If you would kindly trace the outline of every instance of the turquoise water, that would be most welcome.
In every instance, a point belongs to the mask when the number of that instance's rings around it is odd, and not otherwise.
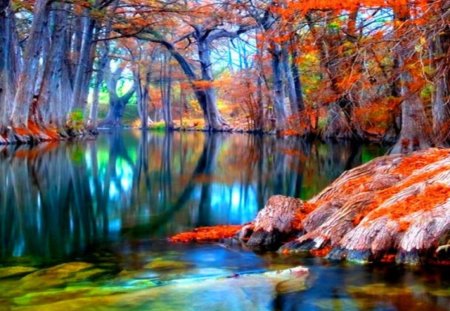
[[[442,267],[414,269],[390,266],[366,267],[331,263],[318,259],[285,256],[274,254],[256,254],[241,248],[218,244],[206,245],[178,245],[168,243],[166,237],[199,226],[221,224],[241,224],[252,220],[272,194],[283,194],[307,199],[316,194],[344,171],[385,153],[381,147],[340,144],[307,143],[296,139],[278,140],[274,137],[193,133],[176,133],[172,134],[120,131],[102,134],[94,141],[39,145],[33,148],[0,147],[0,310],[301,310],[450,310],[450,270]],[[287,286],[291,291],[281,290],[279,284],[265,277],[264,272],[298,266],[305,265],[311,270],[308,278]]]

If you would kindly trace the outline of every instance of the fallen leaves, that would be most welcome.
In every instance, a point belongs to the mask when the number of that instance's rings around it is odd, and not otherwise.
[[[244,226],[240,225],[218,225],[220,226],[205,227],[201,227],[197,228],[190,232],[183,232],[171,237],[169,240],[175,243],[202,242],[212,242],[222,240],[220,239],[230,238],[237,234],[237,232]]]

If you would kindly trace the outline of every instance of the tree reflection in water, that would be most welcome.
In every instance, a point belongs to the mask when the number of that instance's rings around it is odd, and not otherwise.
[[[271,195],[280,194],[308,198],[322,189],[346,169],[359,165],[362,161],[384,152],[378,147],[356,147],[349,144],[311,144],[298,139],[279,139],[269,136],[231,135],[227,134],[179,133],[170,134],[122,131],[101,134],[97,141],[71,142],[17,148],[5,147],[0,151],[0,255],[2,261],[7,262],[15,257],[25,257],[44,262],[56,261],[81,252],[90,245],[102,242],[121,240],[124,235],[163,238],[170,234],[197,226],[220,224],[238,224],[250,221]]]

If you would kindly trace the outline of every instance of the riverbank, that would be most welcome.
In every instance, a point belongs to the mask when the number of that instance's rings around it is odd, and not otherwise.
[[[0,134],[0,145],[30,144],[31,145],[43,142],[52,142],[75,139],[84,138],[88,139],[96,137],[99,131],[77,126],[76,127],[68,126],[63,128],[49,127],[42,127],[30,121],[27,127],[19,128],[6,127]]]
[[[224,229],[221,239],[233,237],[246,247],[257,250],[277,250],[282,253],[303,253],[315,256],[323,256],[332,260],[343,260],[362,263],[375,262],[395,262],[401,264],[419,264],[424,263],[449,264],[450,233],[450,149],[430,149],[406,156],[396,155],[380,157],[366,164],[346,172],[322,192],[307,202],[296,199],[279,196],[272,197],[253,222],[233,232]],[[212,240],[205,238],[209,229],[217,235],[216,228],[202,228],[200,237],[194,232],[189,235],[179,235],[172,237],[172,241]]]

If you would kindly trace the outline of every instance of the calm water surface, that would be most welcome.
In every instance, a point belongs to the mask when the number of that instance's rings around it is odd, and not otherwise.
[[[316,194],[344,171],[385,153],[381,147],[344,144],[310,144],[294,139],[278,140],[273,137],[259,137],[244,135],[206,135],[201,133],[165,134],[123,131],[101,134],[96,141],[40,145],[34,148],[0,147],[0,310],[292,310],[450,310],[450,270],[446,268],[411,269],[389,266],[377,267],[334,264],[317,259],[281,256],[274,254],[259,255],[240,249],[219,245],[174,245],[165,241],[167,236],[199,226],[221,224],[241,224],[252,220],[272,194],[282,194],[307,199]],[[305,287],[294,293],[280,293],[269,283],[262,282],[235,287],[231,275],[242,274],[257,275],[266,271],[281,269],[303,264],[312,270]]]

